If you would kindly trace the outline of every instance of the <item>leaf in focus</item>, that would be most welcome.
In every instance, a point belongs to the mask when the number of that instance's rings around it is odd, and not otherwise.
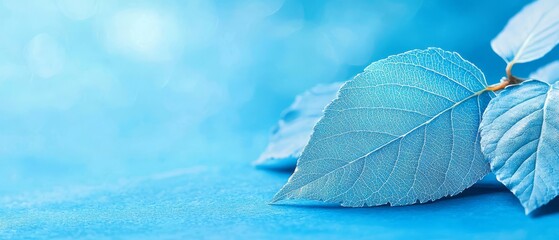
[[[323,115],[324,108],[335,98],[338,91],[343,84],[342,82],[339,82],[326,85],[318,85],[296,97],[294,103],[282,113],[282,117],[273,131],[266,149],[254,163],[258,167],[281,170],[294,170],[297,160],[300,156],[308,142],[312,133],[313,128]]]
[[[491,45],[494,51],[508,63],[521,63],[533,61],[542,57],[554,48],[559,42],[559,0],[538,0],[525,7],[510,20],[498,36],[492,40]]]
[[[527,214],[555,198],[559,192],[559,83],[551,84],[536,80],[530,80],[520,84],[508,87],[497,95],[488,106],[480,126],[482,151],[490,162],[491,167],[497,178],[515,194],[524,207]]]
[[[346,206],[357,207],[382,205],[388,203],[392,205],[404,205],[433,200],[459,193],[489,173],[489,167],[480,150],[478,127],[484,110],[491,98],[492,93],[483,91],[487,85],[483,74],[478,68],[455,53],[431,48],[426,50],[414,50],[375,62],[341,88],[337,98],[326,108],[324,117],[317,123],[310,141],[299,160],[295,171],[285,186],[277,193],[272,202],[288,199],[305,199],[336,203]]]
[[[530,75],[530,79],[535,79],[546,82],[552,84],[553,84],[558,81],[559,81],[559,61],[555,61],[553,62],[548,64],[543,67],[542,67],[535,72]]]

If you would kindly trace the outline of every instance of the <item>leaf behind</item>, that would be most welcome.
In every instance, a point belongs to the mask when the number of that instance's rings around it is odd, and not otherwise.
[[[535,72],[530,75],[530,79],[535,79],[546,82],[552,84],[553,84],[558,81],[559,81],[559,61],[554,61],[542,67]]]
[[[559,1],[555,0],[538,0],[525,7],[510,20],[501,32],[491,43],[492,49],[508,63],[520,63],[529,62],[541,58],[555,47],[559,41]]]
[[[324,108],[335,98],[338,91],[344,82],[337,82],[335,83],[318,85],[296,97],[295,101],[282,114],[281,118],[273,131],[266,149],[254,163],[255,166],[262,168],[280,170],[294,170],[297,160],[300,156],[308,142],[310,138],[313,128],[323,115]]]

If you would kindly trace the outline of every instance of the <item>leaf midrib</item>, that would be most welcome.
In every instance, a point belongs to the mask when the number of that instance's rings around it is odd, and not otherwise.
[[[271,202],[275,202],[280,200],[289,193],[302,188],[310,184],[324,178],[337,171],[345,167],[365,158],[394,142],[405,137],[420,128],[429,124],[443,114],[451,110],[465,102],[475,97],[478,97],[486,91],[484,88],[483,90],[476,92],[460,101],[457,102],[451,106],[447,108],[442,111],[423,123],[413,128],[407,132],[397,137],[378,147],[364,155],[345,164],[340,166],[333,170],[295,189],[290,190],[286,192],[280,196],[276,196]]]

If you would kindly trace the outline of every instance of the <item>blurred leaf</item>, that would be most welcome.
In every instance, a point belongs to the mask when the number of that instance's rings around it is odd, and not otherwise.
[[[555,0],[538,0],[526,6],[510,20],[502,31],[491,43],[492,49],[508,63],[521,63],[533,61],[542,57],[554,48],[559,41],[559,1]]]
[[[284,111],[281,118],[273,132],[268,145],[266,149],[254,164],[259,167],[284,170],[291,170],[295,168],[297,160],[300,156],[308,142],[312,133],[313,128],[323,115],[324,108],[335,98],[338,91],[344,83],[337,82],[327,85],[318,85],[298,96],[289,108]]]
[[[487,84],[484,75],[478,68],[455,53],[447,52],[440,49],[432,48],[425,50],[415,50],[375,62],[341,88],[337,98],[326,108],[324,117],[317,123],[310,141],[299,160],[295,171],[287,183],[273,198],[273,202],[285,199],[306,199],[337,203],[354,207],[382,205],[388,203],[392,205],[404,205],[433,200],[459,193],[486,175],[490,170],[480,151],[478,128],[482,113],[491,98],[490,93],[483,91]]]
[[[552,200],[559,193],[559,177],[556,172],[559,168],[559,117],[559,84],[552,85],[536,80],[531,80],[518,85],[511,86],[502,91],[499,95],[490,102],[485,113],[480,127],[481,131],[481,143],[483,152],[490,162],[491,167],[498,180],[508,187],[518,198],[524,207],[527,214]]]
[[[552,84],[558,81],[559,81],[559,61],[555,61],[549,64],[542,67],[535,72],[530,75],[530,78],[540,80]]]

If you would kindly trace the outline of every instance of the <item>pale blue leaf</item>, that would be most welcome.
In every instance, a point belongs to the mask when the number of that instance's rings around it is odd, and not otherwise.
[[[326,108],[324,117],[317,123],[310,141],[299,160],[295,171],[285,186],[277,193],[272,202],[287,199],[306,199],[337,203],[350,207],[372,206],[385,204],[402,205],[424,202],[459,193],[489,173],[489,167],[480,150],[478,128],[482,113],[491,98],[491,93],[484,91],[486,84],[484,75],[478,68],[455,53],[447,52],[440,49],[431,48],[426,50],[415,50],[375,62],[341,88],[337,98]]]
[[[520,63],[533,61],[542,57],[554,48],[559,42],[559,0],[538,0],[526,6],[510,20],[502,31],[491,43],[492,49],[508,63]]]
[[[480,127],[481,131],[481,143],[483,152],[490,162],[491,167],[497,178],[515,194],[524,207],[527,214],[552,200],[559,192],[559,83],[552,85],[536,80],[530,80],[517,85],[508,87],[492,100],[486,110]]]
[[[542,67],[535,72],[530,75],[530,79],[535,79],[547,82],[548,83],[552,84],[558,81],[559,81],[559,61],[555,61],[553,62],[548,64],[543,67]]]
[[[326,85],[318,85],[298,96],[290,107],[284,111],[281,118],[273,131],[266,149],[254,163],[256,166],[271,169],[294,169],[297,161],[310,138],[313,128],[323,115],[324,108],[335,98],[338,91],[343,83],[339,82]]]

